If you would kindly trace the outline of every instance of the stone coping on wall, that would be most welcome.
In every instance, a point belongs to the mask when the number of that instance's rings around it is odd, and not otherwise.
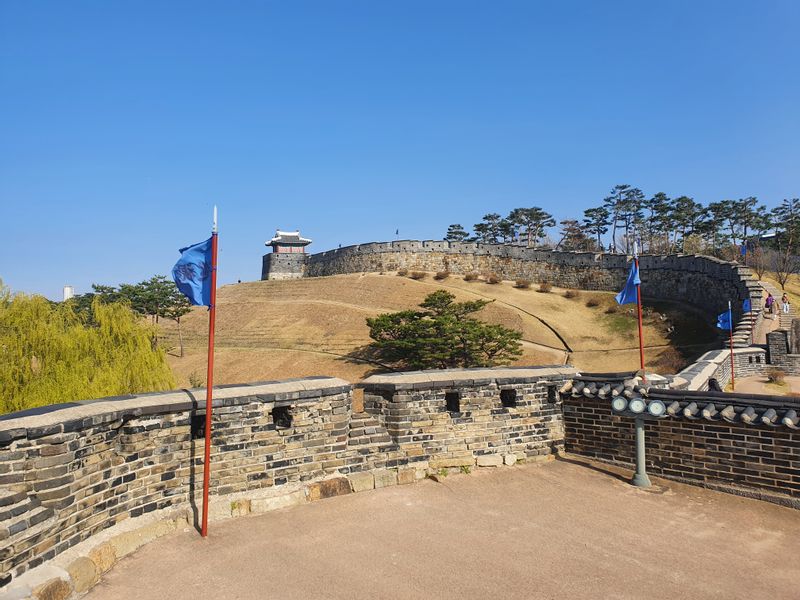
[[[444,388],[472,385],[483,385],[495,382],[499,385],[518,383],[526,383],[536,381],[545,377],[576,375],[578,371],[574,367],[554,366],[543,367],[507,367],[433,370],[373,375],[360,382],[359,387],[372,390],[395,391],[402,390]]]
[[[696,361],[678,373],[671,387],[679,389],[702,390],[707,388],[709,379],[718,376],[721,369],[726,368],[730,360],[730,349],[721,349],[707,352]],[[754,357],[758,356],[764,360],[754,364],[760,365],[759,371],[768,366],[766,362],[766,350],[760,347],[750,347],[746,348],[733,348],[735,363],[741,363],[743,358]],[[722,386],[726,385],[730,375],[728,371],[725,381],[719,381]]]
[[[0,444],[7,444],[16,439],[25,438],[32,439],[64,432],[77,431],[93,425],[143,416],[197,409],[201,413],[205,414],[206,388],[120,396],[50,405],[0,416]],[[352,384],[336,377],[317,376],[312,377],[229,385],[214,386],[212,397],[212,407],[216,408],[249,402],[254,398],[262,402],[284,402],[301,403],[325,396],[351,391]]]

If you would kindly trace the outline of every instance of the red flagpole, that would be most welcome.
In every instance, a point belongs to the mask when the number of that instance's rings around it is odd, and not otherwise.
[[[210,473],[210,460],[212,413],[213,370],[216,298],[217,258],[218,235],[217,228],[217,210],[215,205],[214,210],[214,220],[212,232],[212,261],[209,318],[207,384],[205,427],[204,467],[203,476],[203,507],[201,531],[201,536],[206,538],[208,527],[208,516]]]
[[[646,382],[644,354],[643,347],[643,336],[642,313],[641,289],[641,284],[637,284],[637,302],[638,324],[640,359],[640,367],[642,371],[642,379]],[[639,269],[639,260],[635,255],[634,259],[637,272],[641,276]]]
[[[730,344],[730,352],[731,374],[731,386],[733,392],[735,389],[734,358],[733,334],[733,326],[731,304],[729,300],[729,322]]]

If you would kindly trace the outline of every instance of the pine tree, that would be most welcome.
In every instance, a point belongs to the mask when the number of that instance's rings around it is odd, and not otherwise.
[[[428,295],[420,305],[421,310],[409,310],[383,314],[366,320],[373,342],[369,345],[375,357],[382,362],[401,368],[415,369],[483,367],[509,363],[521,355],[521,332],[498,325],[487,324],[469,316],[487,306],[490,301],[482,300],[455,302],[455,296],[444,290],[439,290]]]
[[[551,215],[539,207],[533,207],[529,208],[517,208],[512,210],[508,216],[507,220],[523,228],[527,239],[527,246],[531,247],[540,239],[544,237],[546,228],[555,226],[555,221]]]
[[[601,236],[608,232],[608,225],[610,225],[610,214],[608,210],[604,205],[600,207],[591,208],[584,211],[584,216],[583,223],[586,230],[596,237],[597,246],[599,250],[603,249]]]
[[[448,228],[447,232],[444,239],[448,241],[462,242],[467,239],[469,235],[464,229],[462,225],[458,224],[451,224]]]

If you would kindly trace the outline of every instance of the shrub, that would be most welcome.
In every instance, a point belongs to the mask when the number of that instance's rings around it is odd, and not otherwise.
[[[600,306],[600,302],[598,298],[594,297],[592,297],[587,300],[586,305],[587,307],[592,308]]]
[[[451,274],[447,271],[440,271],[435,274],[433,278],[438,281],[444,280],[448,278]]]
[[[780,385],[785,382],[786,372],[781,369],[775,368],[771,368],[766,371],[767,382]]]
[[[464,281],[471,282],[471,281],[475,281],[478,279],[478,275],[475,273],[466,273],[464,277]]]
[[[501,280],[496,274],[492,273],[490,273],[485,277],[486,283],[491,284],[498,284],[502,281]]]
[[[564,297],[568,299],[574,299],[579,297],[580,293],[576,290],[566,290],[564,293]]]
[[[190,387],[195,388],[200,388],[205,386],[205,378],[201,374],[196,371],[191,372],[188,378]]]
[[[531,284],[530,280],[524,279],[516,279],[514,287],[515,287],[519,289],[529,289],[531,285]]]
[[[619,312],[619,306],[615,304],[613,304],[608,307],[605,311],[606,314],[615,314]]]
[[[409,274],[410,278],[414,280],[421,280],[425,278],[427,274],[424,272],[418,271],[414,271]]]
[[[407,276],[409,272],[408,269],[402,268],[400,269],[398,269],[397,274],[399,276],[403,276],[403,277]]]
[[[541,293],[550,293],[552,288],[552,285],[548,282],[541,282],[539,285],[538,291]]]

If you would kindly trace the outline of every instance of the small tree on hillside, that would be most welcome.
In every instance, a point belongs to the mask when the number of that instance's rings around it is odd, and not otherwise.
[[[401,368],[419,369],[493,366],[508,363],[521,355],[521,332],[498,325],[489,325],[470,316],[491,302],[484,300],[455,302],[455,296],[444,290],[439,290],[428,295],[420,306],[421,310],[407,310],[395,313],[388,313],[367,319],[371,337],[374,341],[369,347],[382,362]]]
[[[181,318],[191,311],[192,306],[186,296],[182,293],[173,285],[171,290],[167,298],[167,303],[164,309],[164,316],[175,321],[177,325],[179,341],[179,356],[183,358],[184,352],[184,346],[182,337]]]

